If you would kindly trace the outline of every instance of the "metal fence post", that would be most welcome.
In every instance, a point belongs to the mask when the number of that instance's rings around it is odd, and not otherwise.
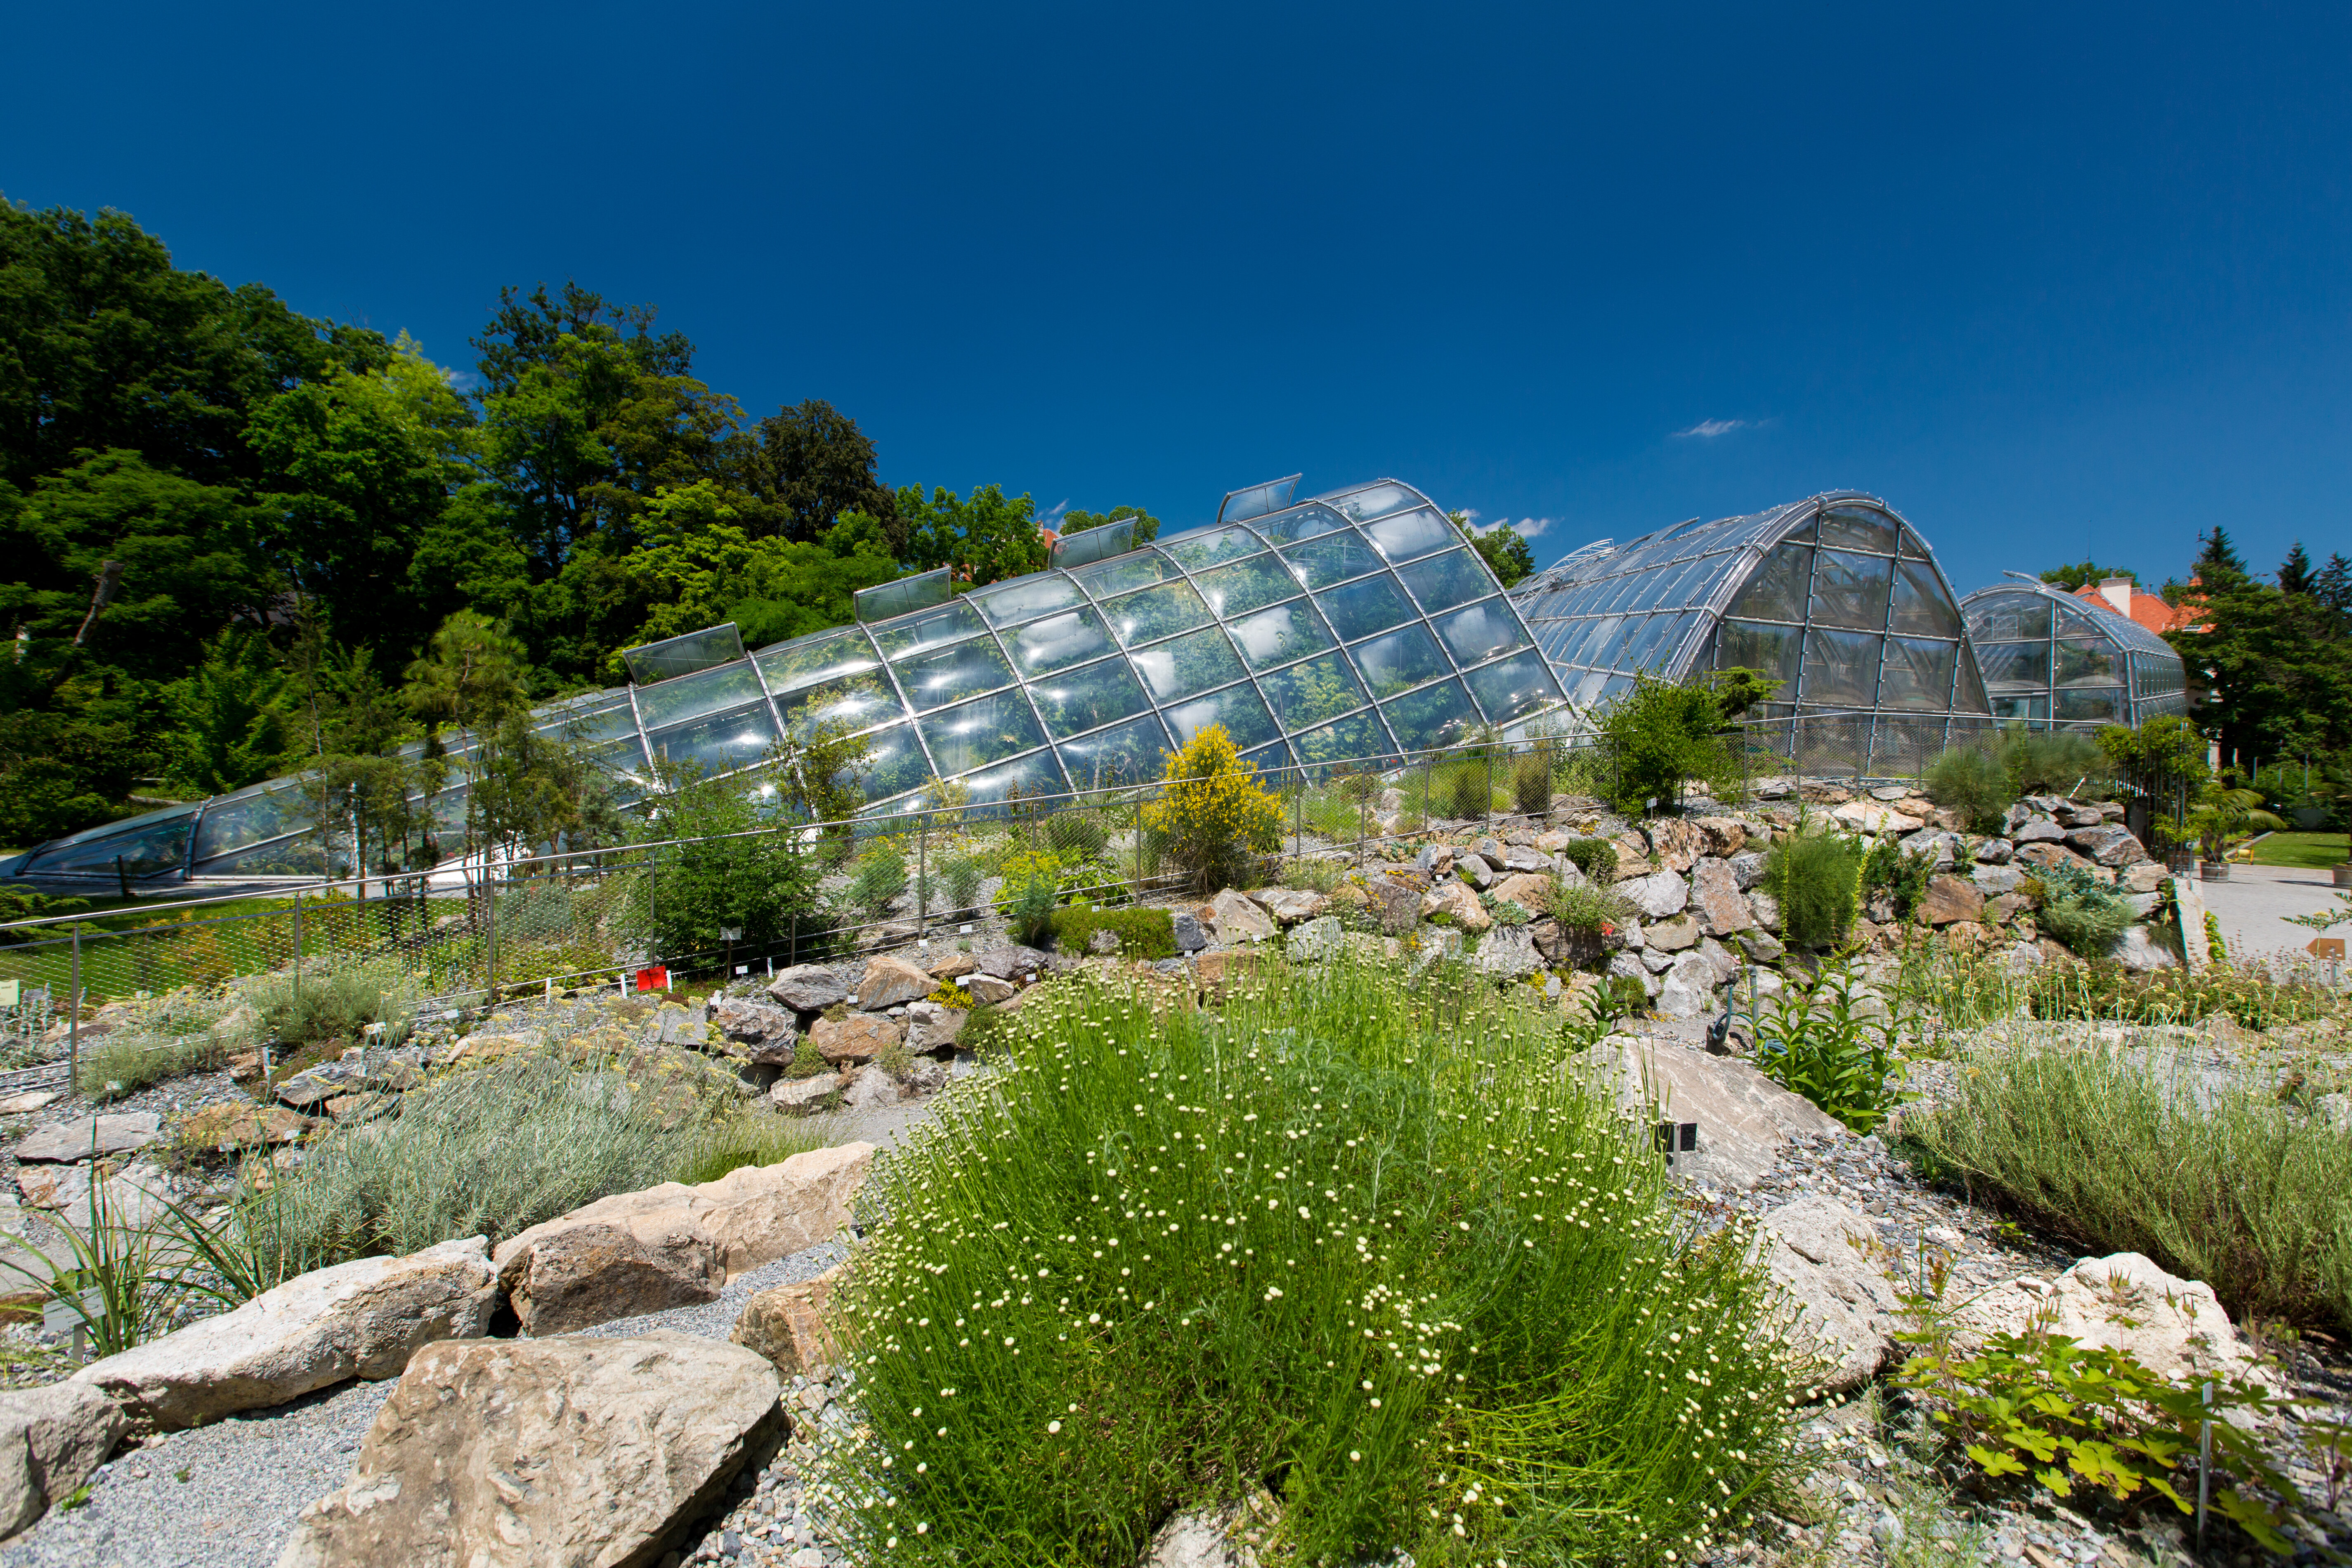
[[[292,936],[293,953],[292,971],[292,1009],[294,1016],[299,1016],[303,942],[301,893],[298,888],[293,895]]]
[[[927,943],[929,891],[927,844],[928,840],[929,811],[924,809],[919,817],[918,832],[919,841],[918,874],[916,889],[918,901],[918,945]]]
[[[79,1093],[79,1020],[81,985],[80,970],[81,934],[79,921],[71,926],[71,954],[68,1001],[68,1093]]]
[[[496,886],[493,870],[486,852],[483,879],[485,895],[484,951],[486,984],[485,1008],[494,1007],[496,986],[495,972],[497,934],[496,928]]]

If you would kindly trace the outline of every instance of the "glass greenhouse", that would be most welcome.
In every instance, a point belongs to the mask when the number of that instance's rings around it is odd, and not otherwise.
[[[1884,502],[1856,492],[1837,491],[1747,516],[1704,521],[1695,519],[1621,544],[1605,540],[1583,547],[1519,584],[1511,594],[1576,710],[1586,712],[1631,685],[1639,671],[1672,679],[1721,667],[1752,667],[1782,682],[1775,698],[1755,715],[1771,721],[1851,714],[1855,751],[1867,759],[1932,754],[1961,731],[1985,730],[1991,711],[1954,595],[1924,538]]]
[[[2000,721],[2033,728],[2090,728],[2120,723],[2137,727],[2153,717],[2187,714],[2185,666],[2179,654],[2160,637],[2122,614],[2012,574],[2019,580],[1981,589],[1961,601],[1970,639],[1978,649],[1995,715]]]
[[[934,780],[954,780],[978,803],[1157,777],[1165,752],[1217,722],[1261,765],[1307,765],[1448,746],[1487,726],[1507,731],[1561,703],[1562,691],[1512,600],[1444,513],[1415,488],[1384,479],[1293,503],[1294,478],[1227,495],[1214,523],[1135,548],[1126,522],[1058,540],[1048,570],[958,595],[943,570],[901,580],[858,595],[858,622],[745,654],[731,624],[628,651],[632,687],[587,694],[538,710],[541,727],[589,742],[635,799],[656,756],[725,773],[757,763],[783,734],[835,721],[868,740],[867,811],[881,814],[908,806]],[[285,779],[56,839],[0,868],[0,875],[143,879],[320,874],[319,810],[303,779]],[[436,816],[453,825],[464,816],[461,789],[435,796]]]

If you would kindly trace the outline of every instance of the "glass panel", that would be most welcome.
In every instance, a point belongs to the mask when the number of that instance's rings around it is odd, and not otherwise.
[[[1894,628],[1898,632],[1942,637],[1958,637],[1961,622],[1957,610],[1948,601],[1930,563],[1906,560],[1899,563],[1896,571],[1894,603]]]
[[[1028,689],[1049,731],[1057,737],[1080,732],[1145,710],[1150,706],[1139,681],[1125,658],[1116,658],[1067,670],[1034,683]]]
[[[986,628],[978,613],[961,597],[953,602],[870,628],[884,657],[894,661],[917,653],[946,645],[982,633]]]
[[[2044,689],[2049,685],[2050,645],[2045,642],[1990,643],[1980,647],[1983,676],[1993,687],[2003,689],[2019,688]]]
[[[1004,636],[1016,666],[1025,678],[1034,678],[1109,650],[1113,644],[1098,616],[1092,609],[1080,609],[1038,620]]]
[[[1241,752],[1238,760],[1255,768],[1262,785],[1269,789],[1287,788],[1290,781],[1287,775],[1294,763],[1286,741],[1278,738],[1255,748]]]
[[[1013,683],[1012,668],[992,639],[982,637],[894,661],[892,668],[911,707],[919,714],[984,691]]]
[[[277,790],[212,802],[206,809],[196,838],[195,855],[200,860],[310,826],[310,805],[299,785],[289,785]]]
[[[1158,716],[1147,713],[1129,721],[1061,743],[1059,751],[1074,787],[1090,789],[1140,783],[1160,777],[1166,754],[1174,750]]]
[[[1986,694],[1976,661],[1968,646],[1964,644],[1961,648],[1959,679],[1955,697],[1955,710],[1974,713],[1987,712]]]
[[[825,632],[778,645],[754,656],[754,662],[773,693],[779,694],[838,677],[877,668],[879,664],[868,637],[862,630],[850,628]]]
[[[1252,669],[1262,669],[1296,659],[1332,646],[1332,638],[1305,600],[1297,600],[1231,622],[1227,628]]]
[[[1049,557],[1052,566],[1066,568],[1094,563],[1133,549],[1136,519],[1129,518],[1062,535],[1051,547]]]
[[[1393,578],[1384,574],[1318,594],[1315,599],[1331,627],[1342,641],[1350,641],[1420,619]]]
[[[757,763],[777,739],[770,710],[764,700],[726,712],[709,716],[648,732],[649,748],[656,758],[666,758],[672,766],[691,763],[698,765],[705,776],[730,772]]]
[[[1027,700],[1019,691],[1010,689],[917,720],[934,762],[943,776],[963,774],[1043,743],[1045,738]]]
[[[838,680],[777,700],[787,731],[797,740],[805,740],[821,725],[833,725],[848,734],[905,717],[904,707],[878,675],[858,675]]]
[[[1882,638],[1874,635],[1815,628],[1807,631],[1801,698],[1809,706],[1865,708],[1874,706]]]
[[[1284,479],[1229,493],[1221,501],[1219,515],[1221,520],[1238,521],[1255,518],[1288,505],[1300,476],[1295,474]]]
[[[1925,559],[1929,557],[1931,553],[1926,544],[1913,530],[1906,525],[1901,529],[1901,546],[1903,553],[1907,557]]]
[[[867,753],[857,781],[865,800],[868,803],[891,797],[927,784],[932,775],[912,723],[902,722],[877,731],[867,738]]]
[[[1442,617],[1433,622],[1441,637],[1461,666],[1479,663],[1528,644],[1529,640],[1504,598],[1496,597]]]
[[[744,653],[738,628],[732,622],[625,650],[622,657],[634,684],[648,685],[743,658]]]
[[[1496,582],[1474,551],[1465,548],[1450,551],[1401,569],[1399,576],[1426,613],[1434,614],[1484,596],[1496,591]]]
[[[1181,578],[1176,567],[1157,551],[1149,548],[1072,571],[1070,575],[1097,600],[1108,599],[1136,589]]]
[[[1813,624],[1878,630],[1886,623],[1893,562],[1825,548],[1817,553],[1811,620]]]
[[[2049,698],[2045,694],[2037,696],[1998,695],[1992,700],[1991,711],[1997,720],[2025,721],[2047,721],[2049,715]]]
[[[1348,526],[1346,519],[1327,505],[1311,502],[1295,509],[1254,521],[1249,524],[1254,531],[1278,542],[1291,542],[1307,539]]]
[[[1197,581],[1198,590],[1214,614],[1223,618],[1239,616],[1299,593],[1299,585],[1276,556],[1263,553],[1252,559],[1219,567],[1202,574]]]
[[[1297,577],[1309,588],[1318,588],[1379,570],[1384,563],[1359,533],[1352,531],[1331,535],[1282,552]]]
[[[1365,706],[1367,700],[1361,687],[1344,659],[1336,652],[1261,676],[1259,685],[1286,731],[1297,731]]]
[[[320,842],[314,833],[295,837],[284,838],[233,852],[221,858],[197,864],[196,870],[205,875],[249,877],[276,876],[323,876],[326,872]],[[432,862],[431,855],[420,851],[412,866],[420,869]]]
[[[2105,628],[2088,611],[2076,608],[2070,605],[2053,602],[2058,635],[2081,637],[2107,641]]]
[[[648,775],[647,761],[642,736],[633,728],[625,737],[595,744],[588,753],[593,764],[608,775],[608,785],[614,789],[620,805],[641,797],[639,786]]]
[[[644,725],[648,731],[726,709],[731,709],[764,694],[758,679],[747,662],[720,667],[636,689],[636,702]]]
[[[1560,694],[1550,672],[1538,654],[1531,651],[1472,671],[1464,678],[1484,710],[1490,724],[1507,724],[1557,700]]]
[[[1300,763],[1309,764],[1381,757],[1390,752],[1392,744],[1375,713],[1366,710],[1292,738],[1294,749]]]
[[[1893,555],[1896,548],[1895,525],[1883,514],[1868,509],[1840,507],[1827,510],[1821,517],[1819,541],[1822,544]]]
[[[1391,516],[1364,529],[1377,548],[1391,562],[1404,561],[1425,555],[1462,538],[1453,524],[1433,509],[1424,507]]]
[[[974,605],[993,626],[1011,626],[1078,602],[1082,596],[1076,585],[1068,577],[1055,573],[1044,573],[972,591],[966,595],[966,602]]]
[[[1261,542],[1248,531],[1234,526],[1192,533],[1164,544],[1165,552],[1188,571],[1195,572],[1260,552]]]
[[[1602,668],[1614,668],[1622,650],[1622,639],[1619,635],[1625,627],[1625,617],[1618,616],[1605,616],[1587,623],[1587,630],[1581,644],[1571,650],[1570,662]]]
[[[2123,691],[2119,689],[2074,689],[2056,692],[2054,718],[2059,721],[2120,721],[2123,711]]]
[[[1333,498],[1330,504],[1347,516],[1360,521],[1384,515],[1404,506],[1417,502],[1419,498],[1402,486],[1391,484],[1371,486],[1347,496]]]
[[[1129,647],[1204,625],[1213,617],[1191,584],[1179,581],[1128,595],[1102,606],[1112,630],[1122,645]]]
[[[1975,619],[1981,622],[1981,632],[1972,624],[1971,632],[1988,641],[2036,640],[2046,639],[2052,632],[2050,606],[2047,601],[2018,597],[1994,602]]]
[[[1223,723],[1239,749],[1246,749],[1278,736],[1275,722],[1255,690],[1245,684],[1226,689],[1167,710],[1164,715],[1181,743],[1187,744],[1211,723]]]
[[[1424,750],[1454,745],[1465,740],[1478,721],[1466,692],[1458,679],[1452,679],[1385,703],[1382,710],[1400,745],[1408,750]]]
[[[1066,795],[1070,788],[1050,747],[967,776],[964,781],[971,801],[981,802]]]
[[[1727,613],[1738,617],[1803,622],[1812,566],[1812,549],[1802,544],[1782,543],[1769,553],[1731,603]]]
[[[37,874],[113,875],[120,856],[124,872],[134,879],[183,868],[185,864],[190,837],[195,824],[195,807],[193,804],[173,816],[152,815],[148,820],[120,831],[51,848],[26,864]]]
[[[1423,626],[1413,625],[1353,647],[1349,651],[1375,697],[1387,698],[1448,672],[1450,668],[1430,633]]]
[[[1155,699],[1163,704],[1224,683],[1243,676],[1243,668],[1223,631],[1213,626],[1134,652],[1129,657]]]
[[[1946,710],[1949,708],[1958,645],[1955,642],[1934,642],[1895,637],[1888,640],[1879,706],[1886,709]]]
[[[953,585],[950,568],[940,567],[887,584],[853,591],[853,612],[858,621],[873,624],[927,606],[945,604],[952,596]]]
[[[533,729],[541,733],[559,735],[577,742],[606,740],[635,731],[636,721],[626,691],[608,694],[603,693],[542,707],[532,711]]]
[[[1784,683],[1775,695],[1785,698],[1795,695],[1801,660],[1802,633],[1799,628],[1764,624],[1725,621],[1718,634],[1717,668],[1748,668]]]
[[[2117,649],[2102,638],[2067,638],[2053,643],[2053,683],[2059,686],[2120,683],[2124,678]]]

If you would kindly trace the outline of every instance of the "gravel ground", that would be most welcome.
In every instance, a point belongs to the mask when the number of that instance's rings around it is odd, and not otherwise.
[[[99,1472],[84,1506],[50,1511],[32,1531],[0,1548],[0,1568],[271,1568],[303,1507],[343,1483],[373,1417],[394,1386],[394,1383],[345,1384],[281,1406],[229,1418],[211,1426],[166,1436],[146,1448],[130,1448]],[[814,1276],[841,1259],[843,1249],[829,1243],[748,1272],[730,1284],[715,1302],[612,1322],[583,1331],[596,1337],[625,1337],[660,1329],[724,1340],[748,1298],[760,1289]]]

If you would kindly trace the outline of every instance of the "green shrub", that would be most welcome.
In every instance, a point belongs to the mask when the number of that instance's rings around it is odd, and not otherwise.
[[[1738,792],[1742,781],[1736,737],[1726,734],[1725,704],[1712,678],[1701,676],[1676,684],[1644,673],[1595,713],[1596,746],[1606,797],[1619,812],[1638,816],[1654,801],[1661,807],[1679,802],[1685,781],[1699,778],[1725,795]]]
[[[959,912],[975,908],[980,889],[987,873],[981,860],[971,855],[959,854],[943,858],[937,871],[938,885],[947,902],[941,912]]]
[[[823,1146],[806,1121],[775,1115],[762,1104],[730,1111],[711,1121],[687,1148],[666,1179],[690,1184],[717,1181],[740,1167],[776,1164],[794,1155]]]
[[[1550,811],[1555,757],[1549,749],[1540,748],[1519,759],[1511,775],[1516,810],[1522,816],[1545,816]]]
[[[2132,910],[2110,886],[2095,882],[2084,868],[2067,861],[2038,868],[2033,879],[2040,887],[2036,922],[2040,928],[2084,958],[2098,959],[2111,954],[2125,931],[2135,921]]]
[[[1055,852],[1068,862],[1084,861],[1102,855],[1108,844],[1110,830],[1107,813],[1096,807],[1065,806],[1047,816],[1044,824],[1045,837]]]
[[[1162,908],[1146,907],[1107,910],[1079,902],[1050,912],[1050,931],[1056,945],[1066,952],[1086,953],[1095,932],[1107,930],[1120,939],[1119,956],[1157,961],[1178,956],[1171,912]]]
[[[1241,761],[1232,737],[1221,723],[1202,728],[1181,752],[1167,754],[1160,795],[1142,807],[1143,826],[1199,889],[1255,885],[1259,858],[1279,847],[1282,814],[1279,802],[1257,782],[1255,765]]]
[[[1617,848],[1612,840],[1595,837],[1580,837],[1569,840],[1560,852],[1589,878],[1602,882],[1613,881],[1618,863]]]
[[[1963,745],[1949,748],[1932,760],[1922,771],[1921,783],[1926,793],[1937,805],[1958,814],[1969,822],[1971,831],[1989,834],[1998,831],[2007,806],[2017,797],[2010,789],[2008,773],[2000,758],[1982,747]]]
[[[1892,905],[1896,920],[1908,920],[1924,896],[1936,865],[1930,857],[1906,852],[1896,840],[1882,839],[1871,847],[1864,861],[1861,885],[1865,897],[1885,896]]]
[[[1050,935],[1050,922],[1061,890],[1063,868],[1053,855],[1037,852],[1021,852],[1007,857],[1003,862],[998,907],[1004,912],[1016,940],[1027,945],[1039,945]]]
[[[1302,858],[1286,861],[1278,872],[1280,886],[1328,894],[1336,890],[1348,875],[1345,862],[1316,858]]]
[[[1733,1528],[1790,1471],[1790,1373],[1773,1349],[1746,1226],[1695,1234],[1612,1097],[1558,1069],[1559,1015],[1477,986],[1443,1010],[1381,969],[1342,957],[1276,984],[1234,987],[1219,1012],[1163,1012],[1150,990],[1066,980],[1031,998],[1003,1025],[1007,1070],[943,1094],[937,1121],[878,1162],[859,1202],[867,1238],[835,1294],[832,1320],[856,1365],[870,1442],[835,1447],[824,1470],[859,1560],[988,1566],[1135,1562],[1153,1527],[1171,1510],[1279,1486],[1286,1562],[1357,1563],[1402,1547],[1423,1563],[1654,1562]]]
[[[2069,795],[2083,784],[2105,784],[2111,771],[2106,756],[2093,736],[2076,731],[2011,730],[2002,732],[1999,753],[2007,777],[2007,792],[2011,799],[2034,794]]]
[[[1482,819],[1491,811],[1493,799],[1489,764],[1484,759],[1467,759],[1454,763],[1444,790],[1449,816],[1462,819]]]
[[[857,860],[844,895],[850,905],[876,920],[885,917],[893,902],[908,889],[908,880],[906,859],[893,840],[877,840]]]
[[[2037,1225],[2094,1254],[2139,1251],[2181,1277],[2206,1280],[2231,1313],[2352,1328],[2352,1134],[2280,1100],[2266,1081],[2201,1082],[2200,1063],[2186,1053],[2169,1068],[2143,1055],[2021,1047],[1977,1057],[1932,1114],[1906,1117],[1904,1133],[1933,1171],[2011,1207]]]
[[[299,1047],[334,1039],[357,1044],[369,1026],[382,1023],[381,1043],[396,1044],[405,1036],[423,988],[419,976],[394,960],[320,959],[304,961],[299,977],[290,967],[256,979],[244,988],[241,1000],[256,1013],[261,1038]]]
[[[1874,1016],[1850,968],[1843,963],[1825,965],[1811,979],[1792,971],[1779,995],[1765,1000],[1756,1016],[1758,1067],[1768,1076],[1860,1133],[1874,1131],[1905,1096],[1888,1080],[1899,1078],[1902,1062],[1895,1047],[1901,1031],[1898,1014],[1890,1007]]]
[[[655,765],[659,805],[632,833],[646,840],[688,840],[649,851],[656,862],[650,878],[637,884],[640,913],[658,953],[705,953],[717,943],[719,929],[742,928],[742,944],[756,950],[781,950],[795,932],[803,947],[830,923],[819,911],[819,884],[825,867],[839,864],[854,844],[847,828],[830,830],[818,847],[803,847],[795,833],[762,830],[776,827],[772,800],[759,794],[760,781],[750,773],[710,779],[692,762]]]
[[[1575,881],[1557,880],[1549,911],[1564,930],[1605,934],[1626,924],[1637,916],[1628,899],[1612,886],[1587,879]]]
[[[1801,831],[1777,837],[1767,851],[1763,880],[1780,907],[1784,938],[1796,946],[1827,948],[1843,941],[1858,911],[1859,880],[1865,851],[1860,840],[1833,833],[1812,834]]]
[[[205,996],[166,995],[140,1012],[130,1024],[101,1035],[84,1035],[79,1048],[76,1089],[96,1100],[117,1100],[170,1078],[221,1068],[232,1050],[249,1048],[259,1040],[258,1025],[228,1035],[221,1031],[218,1021],[236,1005],[238,992]]]

